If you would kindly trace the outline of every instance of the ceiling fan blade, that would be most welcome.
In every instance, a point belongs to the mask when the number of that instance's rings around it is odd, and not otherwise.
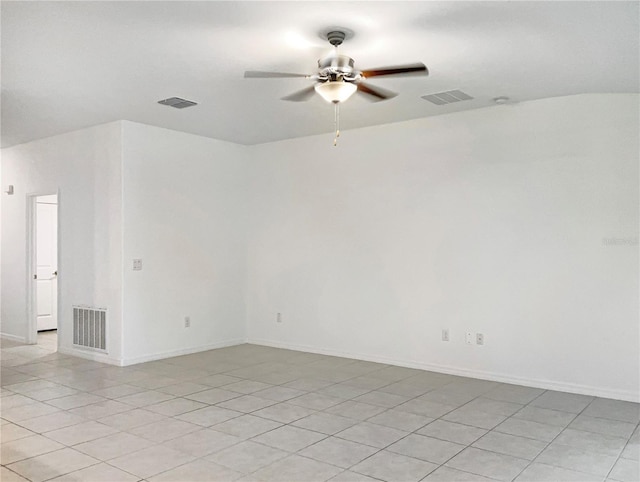
[[[397,93],[378,87],[373,87],[367,84],[361,82],[357,84],[358,92],[369,95],[368,100],[376,102],[389,99],[394,97],[398,95]]]
[[[306,74],[288,73],[279,72],[257,71],[245,71],[244,78],[287,78],[304,77],[306,78],[311,76]]]
[[[377,76],[406,74],[417,75],[428,75],[429,72],[426,66],[422,63],[416,63],[414,64],[410,64],[397,66],[385,67],[374,69],[363,70],[362,75],[366,78]]]
[[[297,102],[307,101],[312,97],[315,92],[314,85],[306,88],[289,95],[282,98],[282,100]]]

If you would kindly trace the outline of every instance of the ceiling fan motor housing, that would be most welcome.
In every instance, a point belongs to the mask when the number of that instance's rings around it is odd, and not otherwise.
[[[319,74],[318,72],[319,80],[338,80],[353,81],[357,79],[359,73],[355,70],[353,58],[343,55],[334,55],[318,60]]]

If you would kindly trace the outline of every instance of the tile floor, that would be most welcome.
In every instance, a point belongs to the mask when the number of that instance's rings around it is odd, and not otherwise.
[[[186,481],[403,481],[608,481],[637,482],[640,478],[640,408],[638,404],[496,383],[361,361],[257,346],[243,345],[121,368],[54,353],[55,345],[45,343],[31,347],[2,340],[1,419],[1,481]]]

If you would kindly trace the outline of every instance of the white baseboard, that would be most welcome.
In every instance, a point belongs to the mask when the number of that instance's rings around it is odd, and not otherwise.
[[[4,339],[21,343],[26,343],[26,338],[24,337],[9,334],[5,333],[0,333],[0,338]]]
[[[200,346],[164,352],[140,356],[139,357],[127,358],[122,361],[122,366],[132,365],[152,361],[201,352],[219,348],[233,346],[246,343],[245,338],[237,338]]]
[[[111,357],[106,354],[93,352],[81,349],[65,347],[59,346],[57,351],[62,354],[67,355],[73,356],[89,360],[118,366],[122,366],[122,362],[120,359]]]
[[[355,359],[424,370],[479,379],[543,389],[567,392],[633,402],[640,402],[640,393],[629,390],[611,389],[550,380],[526,378],[499,373],[468,369],[459,367],[450,366],[395,359],[381,356],[375,356],[364,354],[326,349],[320,349],[312,346],[284,343],[272,340],[249,338],[246,343],[293,350]]]

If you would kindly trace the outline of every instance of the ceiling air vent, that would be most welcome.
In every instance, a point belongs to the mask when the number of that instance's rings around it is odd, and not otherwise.
[[[474,98],[465,93],[459,90],[453,90],[449,91],[426,95],[422,96],[422,98],[434,104],[439,105],[443,105],[457,102],[467,100],[473,99]]]
[[[195,102],[176,97],[172,97],[157,102],[160,104],[165,105],[179,109],[181,109],[197,105],[197,103]]]

